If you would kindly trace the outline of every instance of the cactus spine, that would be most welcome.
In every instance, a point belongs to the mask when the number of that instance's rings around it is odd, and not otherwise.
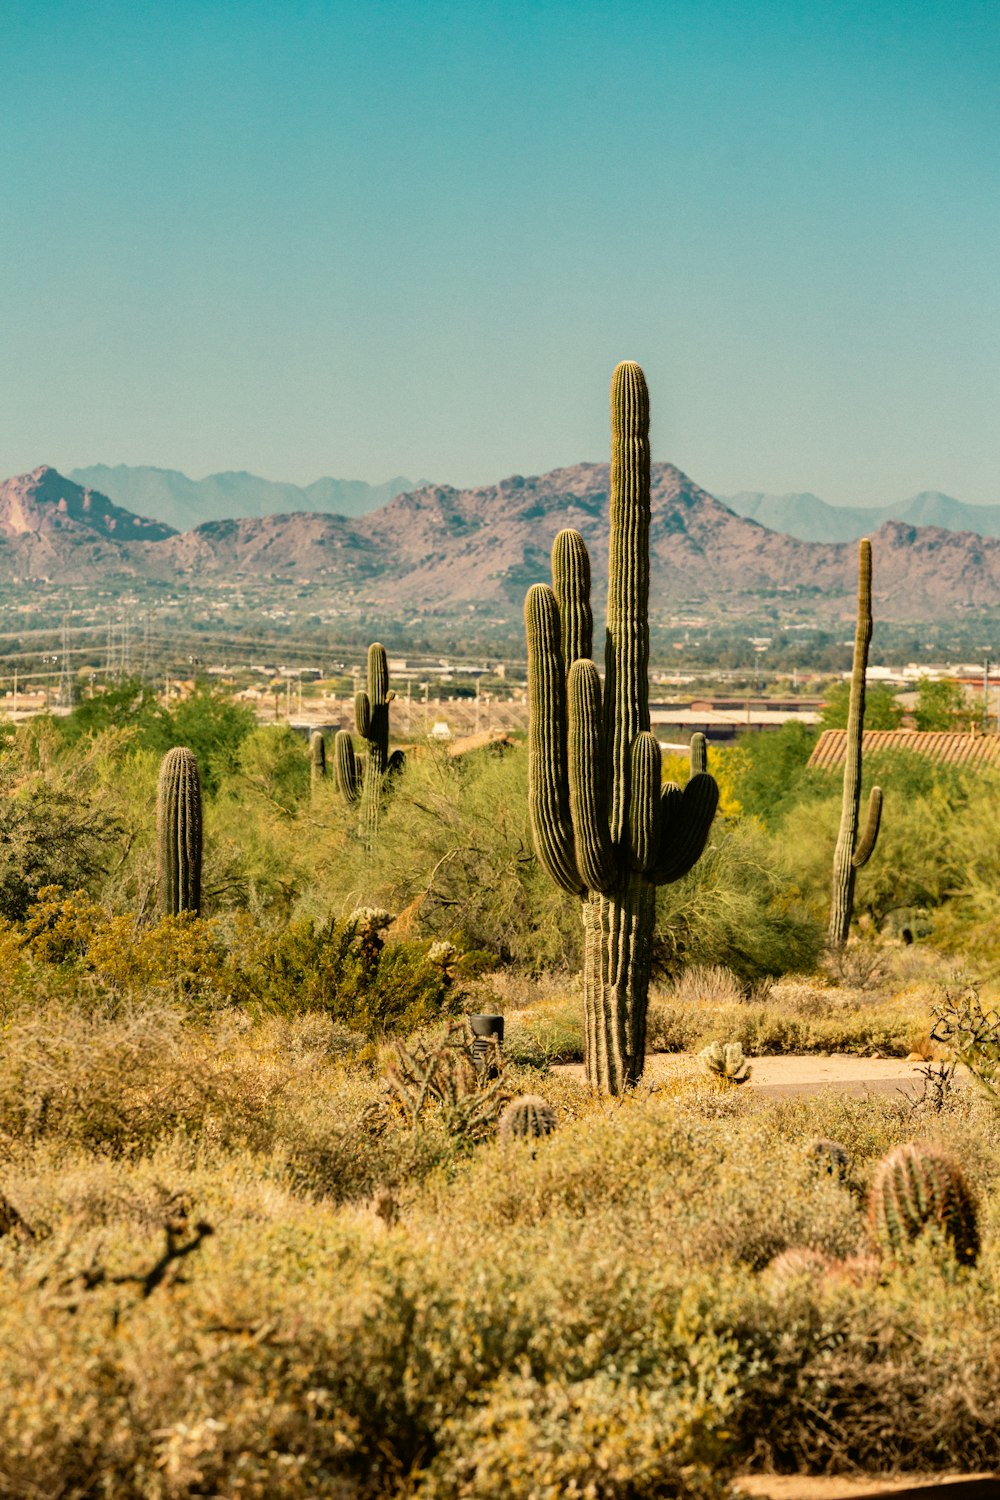
[[[371,841],[376,834],[387,777],[402,768],[404,758],[401,751],[389,752],[389,705],[394,695],[388,688],[388,663],[384,647],[377,642],[369,646],[367,661],[368,689],[355,696],[355,718],[357,731],[367,744],[367,755],[360,757],[356,756],[350,732],[339,731],[335,740],[335,767],[339,789],[350,805],[360,805],[362,830],[366,840]]]
[[[871,790],[865,829],[858,839],[862,770],[862,757],[866,672],[872,629],[871,589],[872,579],[871,543],[863,538],[859,545],[859,577],[857,622],[854,646],[846,742],[841,819],[834,857],[828,942],[831,948],[841,948],[847,941],[853,909],[856,873],[871,857],[878,837],[882,808],[882,791],[877,785]]]
[[[327,773],[325,740],[321,731],[315,729],[310,738],[310,773],[312,790],[315,791],[317,787],[325,778]]]
[[[202,797],[197,761],[190,749],[178,747],[170,750],[163,758],[158,782],[157,815],[158,858],[161,909],[164,915],[176,915],[183,912],[199,913],[201,902],[202,837]]]
[[[928,1227],[935,1227],[949,1241],[959,1263],[969,1265],[976,1261],[980,1249],[975,1204],[961,1168],[949,1157],[937,1148],[909,1142],[896,1148],[877,1165],[871,1184],[869,1204],[870,1221],[874,1238],[885,1252],[897,1256]]]
[[[643,1071],[656,886],[679,878],[693,866],[704,848],[718,801],[717,784],[704,770],[693,773],[684,791],[671,782],[661,787],[660,748],[650,729],[648,698],[648,629],[650,488],[649,403],[645,377],[638,365],[626,361],[615,370],[611,390],[612,445],[608,599],[604,689],[591,655],[593,630],[589,559],[583,539],[576,531],[561,531],[552,548],[552,586],[534,585],[526,597],[529,717],[529,808],[537,856],[554,882],[582,900],[584,935],[584,996],[587,1075],[592,1085],[616,1095],[636,1082]]]

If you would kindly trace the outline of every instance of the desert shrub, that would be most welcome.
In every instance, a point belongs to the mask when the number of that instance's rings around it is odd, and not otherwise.
[[[991,776],[974,775],[903,750],[869,757],[865,764],[866,785],[880,784],[884,793],[884,815],[875,855],[858,874],[854,912],[880,929],[893,912],[913,908],[937,908],[963,886],[969,861],[964,849],[978,824],[989,815]],[[785,814],[777,835],[787,854],[789,868],[805,900],[818,915],[828,909],[831,862],[840,812],[840,786],[837,778],[815,772],[809,794]]]
[[[59,759],[51,733],[39,724],[28,734],[16,733],[0,750],[0,916],[19,921],[43,887],[54,885],[94,888],[111,863],[127,827],[100,779],[100,762],[125,749],[123,741],[110,738],[90,743],[72,760]]]
[[[408,764],[395,785],[390,807],[380,824],[378,840],[370,854],[354,833],[355,818],[342,816],[336,857],[304,904],[311,911],[319,900],[344,912],[360,904],[377,902],[398,913],[408,909],[421,930],[445,939],[459,936],[466,947],[489,951],[537,970],[549,964],[576,960],[581,943],[578,903],[562,895],[539,869],[533,850],[527,813],[525,748],[519,745],[501,757],[465,757],[456,761],[434,753]]]
[[[255,727],[235,746],[232,766],[222,783],[222,794],[236,801],[245,817],[247,801],[259,803],[263,809],[284,818],[292,817],[308,795],[310,787],[309,762],[302,739],[285,725],[275,724]]]
[[[0,1187],[38,1233],[29,1243],[0,1236],[0,1435],[5,1483],[12,1494],[331,1497],[571,1494],[575,1490],[608,1500],[714,1496],[734,1469],[763,1464],[797,1472],[989,1466],[1000,1451],[999,1113],[969,1093],[950,1113],[919,1120],[904,1099],[831,1097],[752,1104],[739,1089],[726,1098],[681,1076],[674,1087],[608,1104],[567,1081],[545,1080],[562,1123],[529,1154],[489,1142],[459,1150],[432,1109],[417,1129],[396,1126],[373,1075],[344,1063],[358,1045],[321,1011],[248,1023],[229,1012],[186,1024],[179,1008],[160,1004],[99,1015],[49,1003],[8,1017],[0,1060]],[[985,1209],[982,1263],[949,1271],[918,1253],[907,1266],[779,1280],[761,1271],[779,1251],[810,1245],[829,1261],[847,1259],[865,1231],[859,1197],[876,1160],[900,1142],[929,1133],[960,1162]],[[144,1297],[141,1279],[162,1255],[166,1221],[186,1240],[201,1219],[215,1232]],[[844,1143],[853,1165],[851,1185],[814,1171],[807,1148],[818,1134]],[[392,1190],[395,1213],[380,1213],[378,1190]]]
[[[762,828],[751,820],[716,824],[704,855],[685,879],[659,889],[657,911],[657,935],[662,969],[675,976],[684,966],[726,966],[743,983],[753,983],[771,975],[807,971],[815,965],[823,938],[818,921],[804,908],[782,857]]]
[[[733,797],[744,815],[756,818],[768,827],[776,827],[784,813],[798,798],[801,786],[808,781],[807,763],[817,738],[816,731],[800,724],[790,723],[772,732],[743,734],[736,744],[718,755],[721,773],[727,780]]]
[[[680,1003],[671,991],[655,991],[649,1006],[647,1040],[650,1049],[660,1051],[697,1051],[714,1039],[725,1037],[739,1042],[748,1055],[838,1052],[906,1057],[929,1034],[930,1006],[920,997],[873,1002],[871,997],[852,991],[801,986],[787,990],[776,989],[765,1002]]]

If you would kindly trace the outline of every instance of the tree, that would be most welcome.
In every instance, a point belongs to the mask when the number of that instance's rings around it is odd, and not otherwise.
[[[915,712],[916,728],[922,731],[943,731],[963,728],[968,715],[968,708],[961,683],[954,679],[948,678],[936,680],[924,676],[919,679]]]
[[[899,703],[894,689],[885,684],[876,683],[866,687],[865,702],[865,729],[870,730],[890,730],[899,728],[903,717],[903,709]],[[821,715],[822,728],[847,728],[851,686],[848,680],[836,684],[828,691]]]

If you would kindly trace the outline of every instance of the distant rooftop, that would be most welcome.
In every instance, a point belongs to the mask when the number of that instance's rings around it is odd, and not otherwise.
[[[866,731],[863,735],[862,751],[865,756],[887,750],[905,750],[926,756],[932,759],[953,764],[966,764],[978,767],[1000,765],[1000,734],[899,729]],[[821,734],[807,764],[812,768],[835,769],[844,764],[847,729],[828,729]]]

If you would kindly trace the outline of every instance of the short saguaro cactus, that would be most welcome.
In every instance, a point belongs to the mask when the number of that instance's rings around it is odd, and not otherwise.
[[[387,779],[402,769],[404,762],[403,752],[399,750],[389,753],[389,705],[394,695],[389,689],[387,655],[382,644],[374,643],[369,646],[367,661],[367,691],[357,692],[355,699],[355,719],[357,731],[368,747],[364,756],[356,755],[350,732],[340,730],[335,739],[335,769],[339,790],[349,804],[360,808],[362,833],[370,843],[377,831]]]
[[[160,769],[157,803],[157,831],[160,901],[164,915],[175,915],[185,912],[199,913],[201,905],[202,844],[202,797],[197,759],[189,748],[175,747],[164,756]]]

